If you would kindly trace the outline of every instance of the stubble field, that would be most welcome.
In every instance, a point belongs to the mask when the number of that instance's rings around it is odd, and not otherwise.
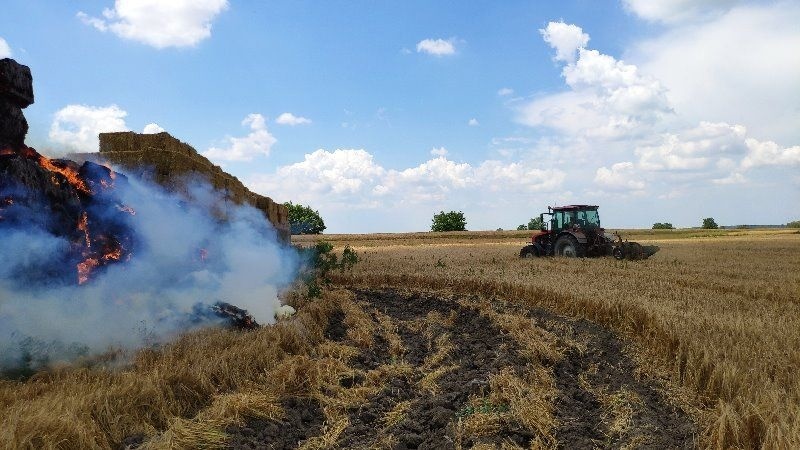
[[[286,294],[286,301],[299,309],[295,317],[253,332],[210,330],[184,335],[171,345],[141,351],[124,367],[98,361],[44,372],[26,381],[0,381],[0,445],[10,448],[349,448],[694,448],[800,448],[800,279],[800,234],[790,231],[693,231],[628,233],[629,238],[662,246],[660,252],[647,261],[629,262],[610,259],[518,259],[527,232],[323,236],[340,250],[348,243],[361,259],[351,272],[336,272],[321,300],[307,299],[300,290]],[[314,237],[300,237],[299,245],[312,245]]]

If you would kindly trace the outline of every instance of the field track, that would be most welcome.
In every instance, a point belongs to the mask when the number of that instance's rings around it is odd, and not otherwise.
[[[379,387],[363,403],[353,404],[347,411],[346,426],[338,431],[334,448],[470,448],[476,445],[505,445],[509,448],[552,447],[568,448],[646,446],[661,448],[692,448],[695,429],[686,415],[667,403],[650,384],[635,377],[635,365],[625,353],[624,346],[613,334],[585,320],[572,320],[543,311],[480,301],[475,298],[439,298],[427,295],[403,294],[390,290],[358,290],[355,303],[368,315],[375,328],[374,344],[350,358],[354,375],[339,380],[344,389],[358,389],[368,381],[364,373],[399,364],[408,367],[381,378]],[[286,418],[283,422],[251,421],[244,427],[226,430],[232,435],[231,448],[286,448],[323,434],[326,420],[321,403],[313,399],[292,399],[283,403]],[[324,336],[333,342],[348,343],[348,332],[341,309],[333,312]],[[521,402],[511,394],[492,392],[493,388],[504,389],[498,377],[529,381],[517,387],[532,391]],[[521,333],[549,344],[531,351],[514,338]],[[502,321],[510,317],[519,318],[512,333],[503,329]]]

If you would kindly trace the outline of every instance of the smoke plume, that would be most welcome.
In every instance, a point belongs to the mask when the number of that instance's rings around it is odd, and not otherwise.
[[[225,206],[225,220],[220,220],[219,207],[225,200],[203,183],[192,183],[189,192],[190,201],[130,177],[128,181],[117,186],[114,194],[135,212],[126,220],[135,244],[130,250],[129,259],[97,268],[86,283],[78,285],[72,278],[67,282],[50,268],[67,263],[71,242],[55,235],[43,227],[0,221],[0,370],[37,367],[116,349],[131,349],[167,341],[177,333],[209,325],[207,316],[199,320],[196,311],[219,302],[228,302],[246,310],[261,324],[272,324],[275,309],[280,306],[278,292],[294,280],[300,264],[297,252],[279,242],[275,231],[260,211],[248,206]],[[104,211],[94,211],[95,216],[102,218]],[[120,212],[108,210],[109,218]],[[11,193],[0,192],[0,200]],[[34,214],[52,214],[46,210]]]

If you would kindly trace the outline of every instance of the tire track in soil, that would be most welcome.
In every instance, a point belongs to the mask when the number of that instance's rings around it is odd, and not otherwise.
[[[404,361],[417,368],[432,351],[425,337],[406,326],[409,322],[436,311],[446,318],[454,309],[458,312],[452,327],[443,325],[437,332],[450,334],[454,349],[439,366],[458,365],[457,369],[447,372],[439,378],[437,394],[422,392],[416,384],[421,376],[389,378],[379,394],[347,412],[351,425],[341,434],[336,448],[375,448],[380,445],[379,439],[389,433],[395,436],[391,448],[455,449],[454,438],[457,415],[472,395],[487,395],[489,390],[488,377],[509,366],[519,375],[529,362],[517,351],[518,346],[493,323],[475,309],[462,307],[456,300],[421,294],[402,294],[393,290],[353,289],[358,304],[375,319],[374,309],[388,316],[398,325],[397,331],[405,348]],[[494,301],[492,307],[500,312],[524,315],[532,320],[532,326],[538,326],[555,335],[564,349],[564,357],[552,366],[558,393],[554,403],[554,412],[558,423],[555,433],[559,448],[693,448],[696,428],[687,415],[664,400],[652,384],[634,377],[636,365],[626,354],[624,343],[608,330],[589,321],[569,319],[541,309]],[[284,403],[287,418],[281,422],[249,421],[243,429],[226,430],[234,436],[229,448],[296,448],[298,442],[321,433],[324,417],[317,401],[290,399]],[[609,395],[623,391],[633,392],[640,401],[632,403],[628,427],[622,433],[609,431],[609,410],[596,393]],[[391,362],[386,339],[378,333],[373,347],[357,355],[350,363],[355,369],[370,370]],[[534,436],[519,427],[504,427],[496,435],[480,438],[481,443],[498,444],[507,439],[526,448]],[[344,314],[338,311],[331,315],[325,335],[331,341],[345,341],[347,329],[342,321]],[[403,401],[412,402],[404,419],[387,428],[381,420],[394,406]],[[343,387],[359,386],[364,379],[340,380]],[[469,448],[477,442],[465,440],[462,447]],[[576,348],[575,340],[585,342],[585,348]]]
[[[417,374],[414,379],[400,378],[391,379],[383,392],[360,407],[349,417],[351,425],[342,435],[339,441],[340,448],[373,448],[378,445],[375,434],[392,434],[395,438],[392,448],[398,449],[415,448],[455,449],[455,420],[459,411],[467,402],[470,396],[488,392],[488,377],[506,367],[513,367],[519,374],[528,362],[516,351],[515,343],[486,318],[473,309],[462,307],[455,301],[416,295],[404,296],[393,291],[377,291],[355,290],[357,300],[363,306],[377,310],[387,315],[399,325],[398,333],[406,350],[403,359],[414,367],[419,367],[436,348],[429,348],[428,340],[419,333],[403,325],[435,311],[447,318],[453,310],[458,311],[452,327],[438,327],[438,335],[449,333],[454,350],[436,367],[458,365],[457,369],[444,373],[438,380],[436,393],[422,392],[416,384],[423,374]],[[498,444],[506,438],[520,445],[527,445],[533,436],[525,430],[504,430],[494,439],[485,436],[480,442]],[[393,426],[382,428],[379,420],[402,400],[412,402],[403,420]],[[477,442],[465,440],[463,446],[468,448]]]
[[[665,400],[652,383],[635,377],[636,364],[625,352],[625,345],[614,333],[599,325],[584,319],[570,319],[541,308],[529,308],[493,301],[493,307],[499,311],[523,314],[535,321],[537,325],[559,337],[566,349],[563,359],[554,366],[554,373],[559,393],[555,403],[555,411],[559,424],[555,434],[560,448],[619,448],[627,445],[631,448],[695,448],[697,430],[695,425],[684,412]],[[593,391],[611,395],[632,391],[640,401],[631,405],[629,433],[611,433],[603,417],[608,412]],[[585,349],[577,349],[567,341],[581,340],[586,344]],[[564,336],[564,324],[570,329],[572,336]]]

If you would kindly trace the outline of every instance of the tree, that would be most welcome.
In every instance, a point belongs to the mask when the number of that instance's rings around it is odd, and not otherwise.
[[[662,223],[658,222],[660,223],[654,223],[652,227],[652,229],[674,229],[673,225],[670,223]]]
[[[796,220],[798,221],[792,221],[787,223],[786,226],[789,228],[800,228],[800,220]]]
[[[527,225],[523,224],[521,224],[515,229],[520,230],[526,230],[528,229]]]
[[[446,231],[465,231],[466,221],[463,212],[459,211],[460,212],[451,211],[446,213],[441,210],[439,214],[434,214],[432,222],[431,231],[439,232]]]
[[[527,225],[527,229],[530,230],[540,230],[542,225],[542,221],[540,217],[533,217],[535,218],[531,218]]]
[[[287,202],[283,204],[288,208],[289,223],[291,234],[295,235],[300,234],[321,234],[326,228],[325,224],[318,211],[312,209],[308,206]]]
[[[705,229],[717,229],[718,225],[713,218],[709,217],[703,219],[702,228]]]

